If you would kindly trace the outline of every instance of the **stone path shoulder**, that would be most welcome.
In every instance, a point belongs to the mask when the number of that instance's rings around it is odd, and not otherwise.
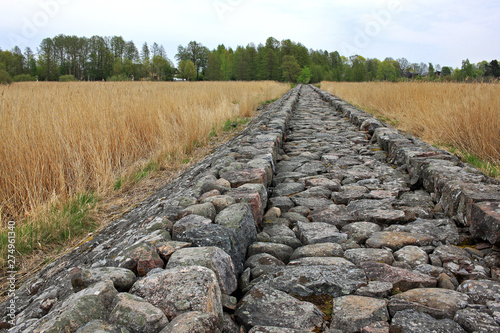
[[[500,332],[500,243],[499,220],[500,184],[448,154],[388,127],[362,111],[312,86],[300,86],[293,89],[252,122],[245,131],[92,240],[47,268],[18,291],[16,298],[15,325],[8,332],[271,332]],[[9,322],[9,312],[1,314]]]

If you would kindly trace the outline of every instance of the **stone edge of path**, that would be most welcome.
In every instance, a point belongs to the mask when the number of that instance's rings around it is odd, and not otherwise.
[[[432,195],[435,202],[441,205],[445,214],[454,220],[459,226],[469,228],[472,237],[485,240],[494,245],[500,246],[500,181],[487,176],[473,167],[460,161],[457,157],[441,149],[436,148],[418,139],[393,128],[379,121],[372,115],[327,92],[321,90],[315,86],[311,86],[322,98],[362,131],[366,131],[372,142],[377,142],[388,155],[388,162],[393,164],[407,171],[411,178],[411,185],[416,188],[423,187]]]

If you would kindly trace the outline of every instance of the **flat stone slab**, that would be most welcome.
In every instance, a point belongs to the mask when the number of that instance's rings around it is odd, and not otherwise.
[[[320,208],[329,206],[333,203],[332,200],[324,198],[306,197],[291,197],[291,200],[298,206],[303,206],[307,207],[312,210]]]
[[[309,333],[312,331],[308,330],[298,329],[282,328],[278,327],[262,326],[255,326],[247,333]]]
[[[153,305],[161,309],[170,320],[183,313],[191,311],[198,311],[211,314],[217,317],[222,321],[222,308],[221,293],[217,278],[214,272],[206,267],[196,266],[191,266],[187,267],[176,267],[171,269],[167,269],[160,273],[148,276],[143,279],[136,282],[131,289],[130,293],[141,297]]]
[[[191,229],[197,228],[201,226],[213,223],[212,219],[198,215],[192,214],[184,217],[177,221],[174,225],[172,231],[172,235],[174,239],[177,239],[180,234]]]
[[[392,297],[389,303],[389,310],[392,316],[394,316],[396,312],[400,311],[413,309],[417,311],[426,313],[437,319],[442,319],[444,318],[453,319],[457,311],[466,307],[470,300],[466,294],[452,290],[437,288],[421,288],[410,290]]]
[[[311,177],[304,180],[304,183],[306,187],[311,187],[322,186],[330,190],[331,191],[339,191],[341,187],[341,182],[338,180],[333,180],[323,177]]]
[[[283,212],[288,212],[291,208],[295,206],[295,204],[289,197],[285,196],[280,196],[278,197],[274,197],[270,198],[270,203],[272,207],[276,207],[280,209],[282,213]]]
[[[471,258],[471,255],[466,251],[460,247],[451,245],[444,245],[436,248],[433,254],[438,256],[442,261],[455,261],[466,260]]]
[[[489,314],[484,311],[480,311],[475,309],[469,308],[458,310],[454,318],[454,320],[469,332],[477,332],[500,333],[500,326]]]
[[[330,203],[328,206],[320,208],[315,209],[307,216],[314,222],[322,222],[334,225],[338,227],[342,227],[349,223],[355,221],[354,216],[348,211],[344,205],[336,205]]]
[[[289,293],[293,293],[302,296],[322,295],[324,294],[338,297],[353,294],[358,288],[367,284],[367,280],[363,270],[349,265],[343,265],[327,266],[319,265],[315,266],[311,265],[309,266],[304,265],[300,266],[289,266],[283,267],[277,272],[268,274],[261,277],[257,282],[258,285],[262,285],[283,291]]]
[[[364,327],[379,321],[389,321],[389,314],[387,308],[387,300],[366,297],[350,295],[333,299],[332,318],[332,327],[339,329],[347,333],[359,332]]]
[[[392,225],[385,229],[385,231],[399,231],[417,234],[425,234],[429,235],[433,237],[444,244],[455,244],[458,242],[459,238],[458,230],[455,223],[450,219],[442,219],[432,220],[422,219],[418,219],[413,222],[411,222],[405,225]]]
[[[299,237],[303,244],[313,244],[331,242],[335,243],[339,243],[347,239],[347,235],[339,232],[339,230],[333,225],[326,223],[316,222],[310,223],[306,223],[298,222],[296,227],[297,227]]]
[[[489,301],[498,301],[500,298],[500,282],[496,281],[486,280],[469,280],[464,282],[458,287],[457,291],[461,292],[469,296],[471,300],[475,303],[480,304],[485,304]]]
[[[414,268],[420,265],[426,264],[429,262],[429,258],[426,252],[419,247],[415,246],[406,246],[399,250],[394,253],[394,257],[397,261],[405,263]]]
[[[466,331],[457,323],[450,319],[444,319],[438,320],[427,314],[413,310],[404,310],[396,313],[392,319],[391,328],[391,332],[420,333],[424,332],[445,333],[465,333]]]
[[[338,244],[334,243],[319,243],[317,244],[312,244],[300,247],[295,250],[290,258],[290,260],[306,257],[343,257],[343,251],[342,247]]]
[[[250,257],[259,254],[266,253],[271,255],[283,262],[288,263],[291,256],[294,251],[292,247],[283,244],[266,242],[257,242],[250,245],[248,249],[248,256]]]
[[[296,182],[298,183],[282,183],[276,186],[273,191],[273,195],[278,196],[276,197],[283,196],[287,196],[295,194],[301,192],[305,190],[305,186],[303,184]]]
[[[356,295],[370,297],[381,298],[385,298],[389,297],[393,288],[393,284],[389,282],[375,281],[369,281],[368,285],[360,288],[357,290]]]
[[[416,271],[412,271],[397,267],[390,266],[386,264],[374,262],[363,262],[359,266],[364,269],[366,275],[369,280],[373,280],[392,283],[394,288],[400,291],[406,291],[411,289],[424,287],[427,288],[435,287],[438,281],[434,278]]]
[[[272,288],[267,286],[260,285],[252,288],[243,298],[236,309],[235,316],[238,320],[247,330],[255,326],[267,326],[296,329],[311,330],[322,325],[324,315],[316,306],[311,303],[300,301],[284,292]]]
[[[222,249],[231,256],[237,274],[241,274],[243,271],[243,264],[245,260],[247,251],[246,242],[241,240],[242,235],[239,235],[235,229],[212,223],[208,225],[203,226],[186,231],[177,237],[181,241],[192,243],[195,246],[201,247],[214,246]]]
[[[357,187],[352,187],[341,190],[343,191],[337,192],[333,192],[332,195],[332,199],[335,203],[336,204],[342,204],[346,205],[352,201],[354,200],[358,200],[364,198],[365,194],[369,192],[369,191],[366,187],[360,186],[355,186]]]
[[[236,188],[248,183],[253,184],[261,184],[265,186],[267,185],[267,174],[265,169],[261,168],[256,169],[248,169],[234,170],[226,172],[220,175],[222,179],[223,178],[229,181],[232,188]]]
[[[390,231],[384,231],[382,232],[378,232],[373,234],[367,239],[366,244],[368,247],[377,248],[386,247],[391,249],[394,251],[398,250],[408,245],[412,245],[423,246],[431,245],[435,238],[426,234],[421,234],[404,232]]]
[[[322,186],[318,186],[314,187],[311,187],[304,191],[295,194],[293,197],[310,198],[330,198],[332,192],[327,188]]]
[[[342,266],[346,266],[357,267],[353,263],[343,258],[337,257],[304,257],[289,261],[289,266],[319,266],[317,265],[333,266],[338,265]]]
[[[390,265],[394,262],[394,258],[392,252],[388,250],[384,249],[362,248],[356,249],[349,249],[344,252],[344,257],[357,265],[359,265],[364,262],[380,262],[385,263]]]
[[[370,222],[355,222],[346,225],[342,228],[342,232],[347,233],[349,238],[354,240],[359,243],[364,243],[373,233],[381,231],[381,227],[377,224]]]

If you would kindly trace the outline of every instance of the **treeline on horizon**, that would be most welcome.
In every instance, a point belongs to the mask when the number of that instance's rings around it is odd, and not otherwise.
[[[485,61],[476,64],[470,63],[468,59],[464,60],[461,69],[424,63],[410,63],[406,58],[394,59],[389,57],[383,60],[366,58],[359,55],[347,57],[335,52],[309,49],[300,43],[296,43],[288,39],[281,42],[270,36],[264,44],[240,46],[234,49],[226,47],[222,44],[212,51],[194,40],[185,46],[180,45],[175,58],[178,62],[177,68],[168,57],[162,45],[144,43],[139,51],[133,41],[126,41],[120,36],[107,37],[95,36],[91,38],[61,35],[51,38],[47,38],[42,41],[35,54],[29,47],[23,51],[17,46],[10,51],[0,49],[0,83],[38,80],[43,81],[125,81],[136,80],[169,81],[180,79],[193,81],[270,80],[299,83],[312,83],[324,81],[348,81],[352,82],[375,81],[397,81],[410,79],[421,80],[461,81],[497,80],[500,76],[500,68],[497,60]]]

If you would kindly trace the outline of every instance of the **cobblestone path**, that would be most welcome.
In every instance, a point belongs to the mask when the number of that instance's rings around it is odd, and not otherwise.
[[[441,208],[434,203],[430,194],[420,188],[409,188],[410,176],[387,162],[387,153],[376,143],[372,144],[367,136],[324,101],[309,87],[303,87],[286,135],[276,170],[262,232],[258,234],[258,241],[250,246],[243,276],[248,292],[241,302],[235,315],[249,327],[256,325],[290,327],[286,329],[255,328],[252,332],[308,332],[315,327],[321,327],[327,332],[406,332],[500,332],[497,322],[499,313],[493,290],[500,291],[498,283],[487,281],[491,272],[483,257],[491,252],[491,245],[482,251],[471,247],[457,247],[452,245],[462,243],[469,235],[460,231],[451,219],[445,218]],[[309,304],[316,304],[323,312]],[[480,290],[490,290],[483,295]]]

